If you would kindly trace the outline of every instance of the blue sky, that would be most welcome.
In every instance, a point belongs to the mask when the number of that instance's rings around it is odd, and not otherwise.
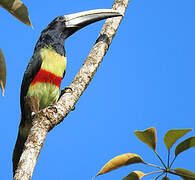
[[[166,159],[166,150],[163,144],[163,136],[167,130],[177,128],[194,128],[195,122],[195,90],[194,79],[195,55],[194,51],[195,45],[195,22],[195,4],[195,0],[181,1],[156,1],[152,0],[144,1],[138,1],[132,0],[129,5],[124,18],[109,50],[91,83],[77,103],[75,111],[71,112],[65,120],[53,130],[48,135],[34,171],[33,180],[50,179],[62,180],[67,179],[91,179],[107,161],[117,155],[129,152],[140,154],[145,161],[160,164],[152,151],[144,144],[139,141],[133,134],[134,130],[142,130],[152,126],[156,127],[158,136],[157,143],[157,150],[162,157]],[[12,179],[12,153],[17,135],[20,116],[19,96],[21,83],[24,71],[32,55],[35,44],[39,37],[40,33],[47,25],[52,20],[57,16],[87,10],[101,8],[110,8],[113,2],[102,0],[69,1],[57,0],[48,0],[46,1],[22,1],[28,6],[30,16],[34,29],[26,26],[17,20],[1,8],[0,11],[1,33],[0,37],[1,41],[0,46],[5,55],[7,66],[7,83],[4,97],[0,96],[1,122],[0,130],[1,146],[0,150],[1,158],[0,168],[1,170],[0,179]],[[87,27],[76,33],[65,42],[68,60],[66,76],[62,83],[62,87],[68,86],[85,59],[98,36],[103,21]],[[132,165],[96,178],[99,180],[119,180],[134,170],[141,170],[148,173],[151,169],[142,165]],[[184,167],[194,172],[195,148],[182,153],[175,162],[175,167]],[[185,137],[195,135],[194,130]],[[143,179],[149,179],[153,176],[149,176]],[[171,175],[172,179],[178,179],[172,176]]]

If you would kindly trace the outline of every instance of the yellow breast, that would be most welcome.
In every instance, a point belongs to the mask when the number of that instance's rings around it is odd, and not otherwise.
[[[47,47],[40,50],[40,55],[42,59],[42,64],[40,70],[35,77],[29,88],[27,95],[29,97],[35,97],[38,99],[39,109],[42,109],[54,103],[58,100],[59,96],[59,90],[63,74],[66,68],[66,57],[59,55],[61,54],[56,53],[56,51],[49,47]]]
[[[49,47],[45,48],[44,48],[40,50],[40,54],[43,62],[42,61],[41,69],[45,70],[56,75],[57,76],[58,76],[62,77],[65,69],[66,69],[66,63],[67,65],[66,57],[64,56],[59,55],[61,54],[56,53],[56,51]]]

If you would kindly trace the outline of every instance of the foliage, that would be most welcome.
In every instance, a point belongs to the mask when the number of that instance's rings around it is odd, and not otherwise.
[[[195,137],[191,137],[183,141],[177,145],[175,149],[175,153],[174,157],[172,161],[170,161],[170,151],[172,147],[176,142],[179,139],[193,129],[174,129],[170,130],[165,134],[164,139],[164,143],[168,151],[167,164],[165,164],[161,157],[159,155],[156,150],[157,141],[156,128],[155,130],[154,126],[143,131],[136,131],[134,132],[137,138],[150,147],[154,152],[162,163],[163,167],[161,167],[157,165],[145,162],[139,155],[130,153],[123,154],[115,157],[105,164],[95,177],[104,174],[113,170],[120,167],[129,165],[137,163],[140,163],[154,167],[160,169],[157,171],[146,173],[141,172],[143,171],[134,171],[129,174],[125,177],[124,176],[123,180],[138,180],[147,175],[152,174],[156,174],[158,175],[154,178],[157,179],[164,175],[165,176],[161,179],[164,180],[169,180],[168,176],[166,175],[170,174],[173,174],[180,177],[185,180],[195,180],[195,173],[185,169],[181,168],[177,168],[173,169],[171,168],[177,156],[183,152],[184,151],[192,147],[195,147]]]
[[[6,81],[6,68],[5,59],[1,49],[0,50],[0,86],[2,90],[4,96],[4,92]]]
[[[29,26],[32,26],[31,22],[29,18],[28,11],[27,7],[19,0],[1,0],[0,2],[0,6],[7,10],[10,13],[19,20],[25,24]],[[5,59],[2,51],[0,48],[0,86],[2,90],[4,96],[4,92],[6,81],[6,68]]]

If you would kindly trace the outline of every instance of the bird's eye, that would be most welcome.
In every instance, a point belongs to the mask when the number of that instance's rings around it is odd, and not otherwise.
[[[61,16],[57,19],[61,21],[63,20],[63,16]]]

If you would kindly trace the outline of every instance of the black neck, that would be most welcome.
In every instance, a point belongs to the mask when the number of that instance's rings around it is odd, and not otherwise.
[[[53,48],[57,53],[63,56],[65,56],[64,42],[64,38],[61,37],[61,34],[57,33],[54,31],[48,31],[46,32],[42,32],[42,33],[35,47],[35,51],[40,50],[40,49],[46,47],[46,46],[50,47],[49,46]]]

